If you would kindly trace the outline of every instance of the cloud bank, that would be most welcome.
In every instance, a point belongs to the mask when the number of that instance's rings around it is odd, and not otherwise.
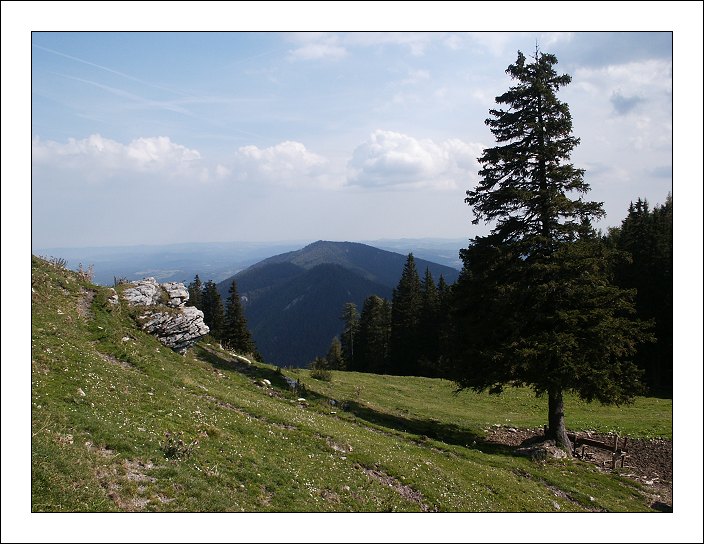
[[[240,147],[235,154],[232,166],[233,176],[237,182],[251,182],[259,184],[279,185],[291,187],[298,186],[311,186],[324,187],[334,185],[326,169],[328,162],[325,158],[310,151],[301,142],[285,141],[273,146],[262,149],[253,145]]]
[[[439,143],[428,139],[417,139],[407,135],[391,131],[377,130],[370,135],[369,139],[358,146],[348,164],[348,184],[367,188],[396,187],[406,187],[444,189],[453,189],[470,185],[478,170],[477,158],[481,155],[483,145],[474,143],[467,143],[457,139],[450,139]]]
[[[155,174],[160,177],[197,179],[204,182],[209,178],[208,170],[202,166],[201,155],[198,151],[173,142],[167,136],[139,138],[125,144],[103,137],[99,134],[94,134],[82,139],[70,138],[67,143],[41,140],[38,136],[32,139],[32,158],[33,166],[48,166],[55,169],[79,171],[93,182],[110,178],[117,174],[124,173]]]

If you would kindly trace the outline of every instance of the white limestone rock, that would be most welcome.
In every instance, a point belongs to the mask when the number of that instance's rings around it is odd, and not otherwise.
[[[130,287],[123,292],[123,296],[130,305],[143,306],[150,308],[139,317],[143,330],[154,335],[165,345],[182,354],[201,337],[208,333],[209,329],[203,320],[203,312],[197,308],[184,306],[189,298],[189,292],[182,282],[169,282],[161,285],[153,278],[147,278],[132,282]]]

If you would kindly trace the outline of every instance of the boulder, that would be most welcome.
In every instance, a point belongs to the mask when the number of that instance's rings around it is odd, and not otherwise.
[[[132,305],[141,305],[152,306],[160,303],[162,291],[157,281],[152,277],[130,282],[131,287],[125,289],[122,296]]]
[[[524,441],[514,452],[515,455],[527,457],[535,461],[544,461],[550,458],[567,458],[568,456],[567,452],[556,446],[554,440],[546,440],[541,437],[535,437],[540,439],[540,441],[535,441],[535,438]]]
[[[153,278],[146,278],[142,280],[130,282],[130,287],[125,289],[122,296],[133,306],[144,306],[150,308],[138,317],[143,330],[154,335],[165,345],[182,354],[200,338],[208,333],[209,329],[203,320],[203,312],[197,308],[185,306],[190,294],[182,282],[169,282],[161,285]]]

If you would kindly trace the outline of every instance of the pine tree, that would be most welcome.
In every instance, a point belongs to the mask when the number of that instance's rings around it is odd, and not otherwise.
[[[495,101],[507,109],[492,109],[486,122],[499,145],[485,149],[479,161],[481,182],[464,199],[474,211],[474,222],[494,223],[491,233],[473,238],[469,248],[461,251],[464,266],[455,291],[456,350],[453,368],[459,387],[500,393],[504,386],[531,386],[538,396],[548,395],[548,436],[567,449],[570,443],[566,433],[563,396],[569,390],[584,399],[612,403],[628,402],[640,391],[637,368],[630,360],[637,342],[647,337],[642,323],[631,319],[633,293],[616,288],[609,280],[612,254],[599,240],[590,222],[604,215],[601,203],[586,201],[582,196],[590,190],[583,178],[584,171],[569,163],[570,155],[579,140],[571,135],[572,123],[568,105],[557,99],[556,92],[571,81],[570,76],[555,73],[556,56],[537,52],[531,64],[519,50],[516,63],[509,66],[507,72],[517,83]]]
[[[230,349],[243,354],[255,353],[256,349],[252,336],[248,328],[241,302],[237,289],[236,281],[232,280],[229,290],[229,295],[226,304],[224,326],[222,337],[223,343]]]
[[[327,354],[325,358],[326,362],[327,368],[331,370],[345,370],[345,362],[343,356],[341,343],[338,337],[334,337],[332,341]]]
[[[447,284],[443,276],[441,274],[438,281],[438,297],[439,301],[438,318],[438,356],[437,375],[444,377],[447,373],[447,365],[449,353],[451,352],[452,341],[454,333],[454,324],[452,320],[451,310],[453,297],[452,287]]]
[[[216,284],[212,280],[208,280],[204,285],[202,292],[202,310],[204,314],[204,322],[210,329],[210,336],[221,340],[225,323],[224,309],[221,297],[217,290]]]
[[[420,343],[418,337],[422,305],[421,284],[415,265],[415,261],[412,253],[410,253],[405,264],[398,286],[393,290],[392,305],[391,336],[390,352],[391,360],[391,371],[401,375],[412,375],[417,373]]]
[[[439,322],[440,300],[438,291],[429,268],[427,266],[421,286],[421,298],[422,302],[418,333],[419,339],[418,367],[421,375],[432,377],[438,375],[439,345],[440,324]]]
[[[630,205],[628,214],[619,228],[611,228],[605,240],[609,245],[628,253],[630,259],[621,261],[615,268],[615,279],[620,287],[637,289],[636,304],[637,314],[640,318],[654,320],[654,334],[657,340],[655,345],[646,344],[639,347],[635,360],[637,365],[646,372],[644,378],[651,394],[670,396],[672,391],[673,339],[672,273],[673,265],[673,234],[672,196],[668,195],[664,205],[654,207],[651,211],[647,200],[639,199]]]
[[[345,365],[346,368],[352,368],[353,366],[356,336],[359,328],[359,315],[355,303],[345,303],[341,318],[344,323],[341,339],[342,352]]]
[[[193,306],[197,308],[202,310],[203,303],[202,302],[202,292],[203,286],[198,274],[196,274],[194,280],[188,285],[189,299],[187,302],[187,306]]]
[[[373,294],[365,300],[359,322],[359,328],[355,345],[355,356],[352,370],[365,372],[388,373],[389,369],[388,363],[391,326],[391,309],[388,301]]]

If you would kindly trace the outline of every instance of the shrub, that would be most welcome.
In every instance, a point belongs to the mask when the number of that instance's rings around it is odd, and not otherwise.
[[[187,444],[183,441],[183,433],[182,431],[178,433],[165,432],[165,442],[160,446],[166,458],[171,459],[184,459],[191,455],[194,448],[198,445],[198,441],[194,440]]]
[[[87,269],[84,269],[82,263],[79,263],[78,274],[81,279],[90,282],[92,282],[94,275],[94,264],[89,265]]]
[[[332,381],[332,374],[329,370],[322,368],[313,368],[310,375],[312,378],[324,381]]]

